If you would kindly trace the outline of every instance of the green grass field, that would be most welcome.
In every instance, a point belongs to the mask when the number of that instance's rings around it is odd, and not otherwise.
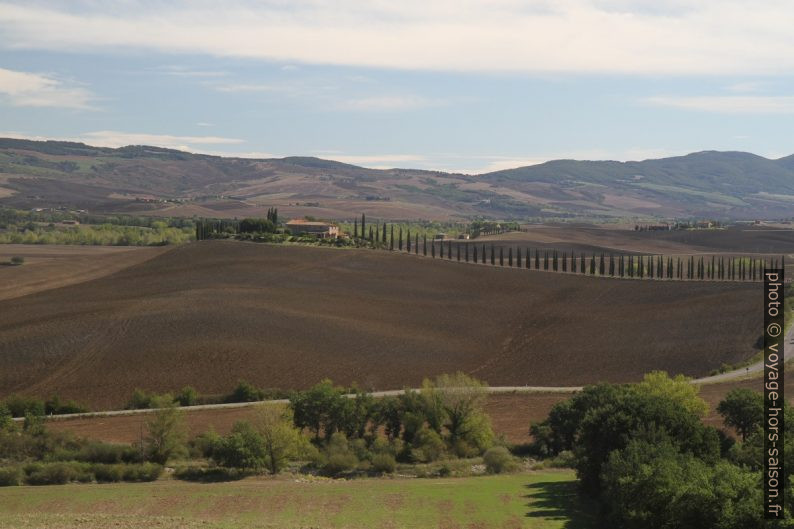
[[[583,529],[591,526],[592,512],[588,504],[577,495],[575,478],[571,471],[542,471],[510,475],[439,479],[380,479],[296,481],[283,477],[277,479],[255,478],[236,482],[199,484],[166,479],[151,483],[129,484],[82,484],[34,487],[9,487],[0,489],[0,527],[20,529],[44,528],[81,529],[154,527],[166,529],[319,528],[492,528]]]

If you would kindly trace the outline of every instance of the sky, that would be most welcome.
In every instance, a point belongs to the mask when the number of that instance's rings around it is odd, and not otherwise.
[[[776,159],[794,152],[794,3],[789,0],[530,0],[367,0],[230,0],[8,1],[0,0],[0,137],[72,140],[100,146],[147,144],[213,154],[250,157],[315,156],[371,167],[404,167],[479,173],[563,158],[633,160],[679,155],[702,150],[741,150]]]

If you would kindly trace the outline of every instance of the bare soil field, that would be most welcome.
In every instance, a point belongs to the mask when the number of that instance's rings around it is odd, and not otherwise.
[[[74,398],[98,410],[123,405],[136,387],[166,392],[190,384],[203,393],[226,393],[242,378],[262,387],[303,388],[327,376],[341,384],[357,383],[373,391],[418,386],[423,378],[461,369],[494,385],[578,385],[600,381],[631,381],[654,369],[699,376],[724,363],[735,363],[752,355],[759,337],[761,301],[757,285],[621,281],[458,264],[370,250],[342,250],[220,241],[208,241],[174,248],[153,259],[102,278],[0,302],[0,355],[5,365],[0,374],[0,397],[14,392]]]
[[[763,226],[738,226],[724,229],[656,231],[635,231],[630,228],[607,225],[573,224],[525,225],[526,231],[483,237],[473,241],[507,247],[532,245],[532,247],[553,248],[563,251],[571,250],[589,252],[661,254],[669,255],[682,254],[732,254],[740,255],[757,254],[777,256],[794,253],[794,228],[775,228]]]
[[[102,277],[116,272],[122,269],[146,261],[168,250],[163,247],[127,247],[60,245],[37,245],[5,244],[0,246],[0,262],[7,262],[14,256],[24,257],[25,261],[22,266],[0,266],[0,300],[11,299],[50,289],[57,288]]]

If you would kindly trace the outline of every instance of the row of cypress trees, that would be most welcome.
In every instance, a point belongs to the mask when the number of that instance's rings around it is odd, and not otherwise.
[[[584,252],[579,253],[546,249],[517,248],[482,244],[452,241],[427,241],[426,235],[422,235],[421,240],[417,231],[412,235],[409,228],[404,235],[402,225],[396,231],[393,224],[387,231],[387,224],[370,227],[366,233],[366,217],[362,215],[359,232],[358,221],[354,225],[354,236],[378,243],[392,251],[396,250],[436,258],[481,264],[486,264],[549,271],[623,278],[685,280],[762,281],[764,268],[777,268],[783,266],[784,258],[767,260],[752,257],[694,256],[633,255],[593,254],[586,256]]]

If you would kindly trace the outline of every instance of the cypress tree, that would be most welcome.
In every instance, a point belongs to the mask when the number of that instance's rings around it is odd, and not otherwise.
[[[567,252],[563,252],[562,259],[562,272],[567,272]]]
[[[604,276],[606,272],[605,263],[605,258],[603,253],[602,252],[600,256],[599,267],[599,274],[600,276]]]
[[[392,223],[390,230],[390,250],[393,251],[394,249],[394,226]]]
[[[427,243],[426,234],[423,234],[423,255],[426,256],[427,256]]]
[[[657,279],[658,277],[660,279],[664,277],[664,273],[663,256],[659,254],[657,262]]]
[[[415,255],[418,255],[419,253],[418,237],[418,233],[419,232],[415,233],[414,245],[414,249]]]
[[[385,222],[382,229],[382,238],[381,242],[385,244],[387,239],[387,226]]]
[[[590,275],[595,275],[596,271],[596,265],[595,256],[596,255],[592,254],[590,262]]]
[[[459,261],[461,260],[460,243],[456,243],[456,257],[457,261]]]
[[[368,236],[369,241],[373,241],[373,228],[374,227],[370,226]]]
[[[668,261],[668,277],[669,279],[673,279],[673,261],[671,256]]]
[[[556,272],[558,271],[558,258],[557,249],[553,250],[552,263],[552,270]]]
[[[365,219],[365,215],[366,214],[362,213],[361,220],[361,238],[364,238],[366,233],[365,227],[366,223]]]
[[[450,261],[452,258],[452,242],[450,239],[448,242],[447,255],[447,257]]]
[[[508,264],[511,268],[513,265],[513,256],[512,247],[510,247],[508,251]]]
[[[539,249],[536,248],[535,253],[535,269],[538,270],[540,269],[540,264]]]
[[[493,244],[491,245],[490,258],[491,265],[495,265],[495,250]]]
[[[408,227],[407,232],[406,247],[407,253],[411,253],[411,245],[412,241],[410,229]]]
[[[476,265],[478,262],[478,256],[477,247],[475,243],[472,248],[473,248],[473,261]]]
[[[651,280],[655,277],[654,272],[654,259],[652,255],[648,255],[648,276]]]
[[[500,266],[504,266],[504,261],[503,248],[504,247],[500,246],[499,255],[499,264]]]
[[[402,226],[400,226],[399,229],[398,249],[400,251],[404,250],[403,249],[403,241]]]
[[[628,259],[628,273],[629,277],[633,278],[634,276],[634,256],[629,254]]]
[[[640,255],[638,258],[638,277],[641,279],[645,278],[644,277],[644,260],[645,260],[644,256]]]
[[[532,268],[531,267],[531,251],[528,247],[525,251],[525,267],[528,269]]]
[[[434,259],[436,256],[435,248],[435,244],[434,241],[431,241],[431,257]]]
[[[358,237],[358,223],[357,219],[354,219],[354,228],[353,235],[354,239],[357,239]]]
[[[465,244],[464,249],[465,247],[465,262],[468,263],[469,261],[469,244]]]
[[[584,254],[583,251],[580,255],[580,273],[583,274],[585,273],[585,259],[586,259]]]
[[[517,247],[516,252],[517,250],[516,261],[516,267],[518,268],[522,268],[522,256],[520,247]]]
[[[482,250],[481,254],[482,264],[486,264],[486,247],[484,243],[482,245]]]
[[[444,247],[443,240],[441,240],[439,241],[440,259],[444,259]]]
[[[615,264],[614,255],[610,254],[609,261],[609,275],[612,277],[616,276],[615,275]]]
[[[544,257],[543,268],[544,270],[548,270],[549,268],[549,264],[548,251],[544,250]]]

